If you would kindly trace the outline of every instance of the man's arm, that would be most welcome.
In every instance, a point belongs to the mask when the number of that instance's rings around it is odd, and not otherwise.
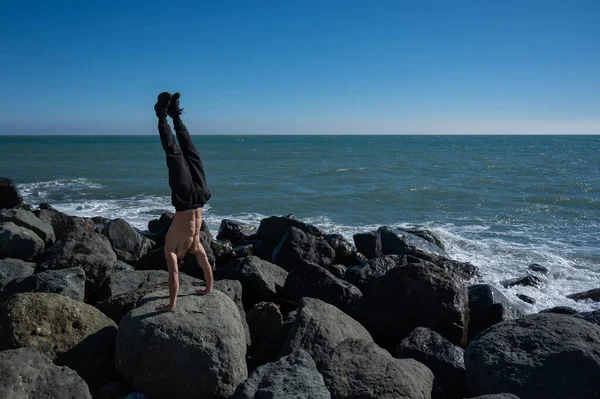
[[[198,240],[196,246],[196,251],[194,254],[199,265],[202,269],[206,286],[203,288],[196,291],[196,293],[203,295],[208,294],[212,292],[213,286],[213,277],[212,268],[210,264],[204,248],[200,242],[198,236]]]
[[[176,303],[178,292],[179,286],[178,269],[177,256],[176,254],[165,249],[165,256],[168,268],[169,276],[169,291],[170,303],[157,305],[155,309],[158,310],[170,311],[176,307]]]

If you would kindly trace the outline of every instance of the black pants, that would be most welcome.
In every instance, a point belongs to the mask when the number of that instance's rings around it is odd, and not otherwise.
[[[174,120],[174,125],[177,138],[176,142],[172,131],[166,119],[159,119],[158,128],[163,148],[166,154],[166,161],[169,172],[169,185],[171,189],[172,204],[177,211],[199,208],[203,207],[210,198],[211,194],[207,186],[203,164],[201,160],[200,155],[193,143],[186,127],[181,120]]]

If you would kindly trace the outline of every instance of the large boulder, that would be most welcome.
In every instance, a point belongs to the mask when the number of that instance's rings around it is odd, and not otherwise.
[[[275,338],[283,324],[283,318],[279,306],[272,302],[260,302],[253,306],[246,316],[249,328],[252,342],[252,345],[259,348],[268,341]]]
[[[4,289],[4,288],[9,282],[13,280],[27,277],[33,274],[35,271],[36,264],[28,262],[18,259],[7,258],[5,259],[0,259],[0,294]]]
[[[376,247],[377,235],[376,231],[370,231],[372,232],[357,233],[353,235],[353,238],[357,251],[362,254],[368,259],[376,257],[375,251]]]
[[[65,241],[58,241],[48,252],[48,259],[39,266],[44,269],[62,269],[74,267],[80,267],[85,271],[86,277],[86,299],[90,298],[101,285],[104,281],[113,271],[117,261],[117,257],[108,240],[105,236],[95,233],[83,233],[71,236]]]
[[[448,258],[448,254],[438,246],[429,242],[422,238],[406,231],[402,229],[393,229],[384,225],[377,230],[377,235],[375,252],[376,256],[389,255],[387,254],[408,255],[413,256],[428,261],[435,262],[442,261]]]
[[[400,342],[396,348],[396,358],[411,358],[427,366],[433,373],[443,393],[445,398],[463,398],[466,394],[466,378],[464,362],[464,349],[453,345],[438,334],[426,328],[419,327],[414,330],[404,339]]]
[[[45,245],[50,245],[54,243],[56,239],[52,226],[36,217],[34,213],[20,209],[7,209],[3,210],[0,210],[0,222],[12,222],[17,225],[29,229],[35,233],[44,241]]]
[[[214,289],[218,290],[228,296],[235,304],[239,312],[241,321],[243,326],[246,338],[246,342],[249,347],[252,342],[249,327],[247,322],[246,313],[243,304],[242,298],[242,294],[243,290],[242,285],[239,280],[230,280],[226,279],[224,280],[219,280],[214,282]]]
[[[0,209],[9,208],[16,208],[20,207],[23,202],[23,199],[18,189],[14,183],[9,178],[0,177]]]
[[[580,318],[589,322],[597,325],[600,326],[600,310],[596,310],[594,311],[586,312],[582,312],[572,315],[575,317]]]
[[[249,378],[238,386],[232,399],[257,399],[266,398],[289,399],[305,398],[316,399],[330,399],[331,397],[324,383],[322,375],[318,372],[315,363],[309,354],[302,350],[297,350],[275,362],[258,367]]]
[[[273,216],[268,218],[262,219],[256,233],[258,239],[269,241],[276,244],[280,242],[287,231],[292,227],[294,227],[306,233],[316,237],[323,237],[323,232],[316,227],[297,220],[291,215],[285,217],[281,217]]]
[[[412,359],[395,359],[389,353],[372,342],[358,339],[348,339],[333,349],[329,359],[321,369],[326,385],[330,392],[332,399],[359,398],[400,399],[431,399],[434,377],[432,372],[424,365]]]
[[[369,259],[364,265],[349,267],[345,275],[345,279],[356,286],[362,291],[366,291],[372,282],[384,275],[390,270],[396,267],[411,263],[419,262],[419,259],[411,256],[389,255],[385,255],[380,257]]]
[[[173,398],[175,388],[177,398],[218,398],[231,396],[238,384],[247,378],[247,371],[245,359],[246,349],[246,342],[244,330],[236,305],[228,296],[217,290],[208,295],[202,296],[194,295],[191,289],[187,293],[184,289],[179,298],[176,309],[169,312],[155,312],[155,306],[168,300],[168,290],[158,291],[145,297],[138,303],[138,307],[130,311],[120,322],[117,338],[115,356],[115,364],[120,373],[131,385],[134,390],[141,391],[156,399]]]
[[[47,203],[43,203],[39,205],[40,209],[34,212],[41,220],[52,226],[54,232],[57,240],[66,240],[71,235],[76,235],[84,233],[91,233],[95,232],[95,224],[92,219],[68,215],[57,210]]]
[[[287,270],[290,271],[297,267],[309,263],[313,263],[323,267],[329,266],[334,260],[336,255],[334,251],[325,239],[307,233],[295,227],[290,227],[273,253],[273,262]]]
[[[313,298],[304,298],[300,301],[296,318],[281,353],[282,356],[287,355],[298,349],[302,349],[309,353],[319,368],[329,360],[330,352],[342,342],[348,338],[352,338],[372,341],[370,334],[361,324],[334,306]]]
[[[130,264],[134,264],[153,247],[154,243],[150,240],[139,233],[128,223],[124,220],[119,218],[107,223],[104,228],[103,233],[109,240],[117,256],[117,259],[124,261]]]
[[[59,294],[70,298],[77,301],[83,301],[85,292],[85,271],[79,267],[57,270],[50,270],[38,273],[25,277],[13,280],[6,285],[1,296],[6,298],[17,293],[30,292],[42,292]]]
[[[595,288],[597,289],[592,289],[587,291],[571,294],[566,297],[577,301],[584,300],[590,300],[594,302],[600,302],[600,288]]]
[[[268,300],[275,296],[279,295],[282,290],[289,273],[279,266],[263,260],[255,256],[248,256],[248,257],[237,259],[223,267],[215,270],[214,275],[215,279],[219,280],[224,279],[234,279],[238,280],[242,283],[243,291],[243,301],[246,308],[250,308],[255,304],[262,301]]]
[[[353,265],[357,263],[357,252],[353,245],[346,240],[342,235],[338,234],[328,234],[323,237],[329,245],[334,249],[335,254],[335,258],[333,262],[337,264],[348,265]]]
[[[399,340],[405,336],[416,327],[427,327],[437,332],[455,345],[465,345],[467,338],[467,325],[469,318],[468,298],[467,289],[461,281],[436,265],[426,262],[406,264],[392,269],[372,283],[371,288],[358,302],[353,315],[365,325],[379,344],[392,352]]]
[[[359,289],[346,281],[338,278],[328,271],[321,267],[315,264],[305,264],[292,270],[287,277],[283,291],[285,296],[292,301],[297,301],[304,297],[310,297],[319,299],[331,304],[341,309],[345,309],[361,297],[362,293]]]
[[[501,292],[493,286],[488,284],[476,284],[468,287],[470,316],[469,322],[468,341],[472,339],[478,334],[495,324],[504,321],[522,317],[523,313]]]
[[[36,234],[32,231],[26,228],[18,226],[11,222],[0,223],[0,258],[14,258],[24,260],[29,260],[38,256],[44,252],[45,246],[44,241]]]
[[[257,231],[256,227],[233,220],[229,219],[222,219],[217,236],[218,241],[222,239],[229,240],[236,247],[240,242],[251,238],[255,235]]]
[[[42,293],[20,293],[9,298],[0,308],[0,349],[12,349],[24,347],[35,347],[59,365],[65,365],[76,371],[88,384],[93,391],[116,377],[113,361],[115,339],[117,331],[116,324],[94,307],[58,294]]]
[[[495,393],[510,392],[523,399],[534,398],[595,398],[600,396],[600,327],[574,317],[558,314],[546,313],[526,316],[518,319],[503,322],[492,327],[469,344],[465,351],[465,364],[468,384],[473,393],[478,395]]]
[[[84,380],[74,371],[68,367],[56,365],[47,357],[34,348],[20,348],[0,352],[0,397],[8,399],[32,398],[49,399],[55,398],[68,399],[92,399],[89,389]]]
[[[175,213],[169,212],[164,212],[159,219],[154,219],[149,222],[148,227],[149,232],[154,233],[165,230],[166,232],[170,226],[175,215]]]
[[[452,260],[444,260],[436,264],[453,275],[466,282],[478,282],[483,280],[483,276],[482,276],[478,267],[468,262],[463,262]]]
[[[240,258],[244,258],[253,255],[253,246],[251,243],[246,245],[241,245],[224,252],[219,255],[221,256],[216,256],[216,263],[217,267],[222,267]]]

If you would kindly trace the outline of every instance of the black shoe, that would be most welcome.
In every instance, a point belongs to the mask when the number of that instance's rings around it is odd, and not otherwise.
[[[157,102],[154,107],[156,114],[158,117],[165,116],[169,113],[168,112],[172,97],[171,93],[165,92],[163,92],[158,95],[158,99]]]
[[[168,115],[172,118],[176,118],[183,113],[183,109],[179,107],[179,99],[182,95],[178,92],[177,92],[172,95],[171,99],[170,104],[167,111]]]

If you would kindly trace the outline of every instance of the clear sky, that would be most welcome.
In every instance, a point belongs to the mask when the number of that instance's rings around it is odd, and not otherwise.
[[[152,107],[160,91],[182,91],[182,106],[186,109],[185,122],[196,133],[267,134],[388,134],[581,133],[600,134],[600,0],[499,0],[381,1],[377,0],[229,1],[51,1],[3,2],[0,12],[0,88],[0,134],[155,134],[156,122]]]

